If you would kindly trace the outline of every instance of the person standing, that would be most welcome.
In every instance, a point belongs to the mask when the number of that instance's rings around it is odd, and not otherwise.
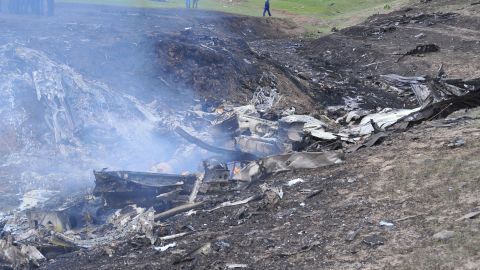
[[[191,7],[191,3],[190,0],[185,0],[187,10],[188,9]]]
[[[193,0],[193,8],[198,8],[198,4],[199,0]]]
[[[265,2],[263,14],[264,17],[267,12],[268,12],[268,15],[271,16],[270,8],[270,4],[269,0],[266,0]]]

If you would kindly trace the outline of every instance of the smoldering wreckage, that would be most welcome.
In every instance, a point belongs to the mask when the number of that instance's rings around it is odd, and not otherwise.
[[[169,230],[168,225],[181,217],[197,217],[223,209],[256,203],[268,206],[282,200],[289,190],[282,185],[273,186],[263,182],[267,177],[284,172],[306,169],[326,168],[344,162],[352,152],[380,144],[393,133],[402,132],[422,122],[444,117],[458,110],[480,106],[480,79],[467,80],[447,78],[442,66],[435,75],[410,77],[393,74],[380,75],[378,87],[384,91],[412,98],[417,103],[415,108],[381,108],[369,109],[345,106],[338,110],[341,117],[333,119],[326,115],[315,117],[296,113],[296,107],[284,108],[280,111],[271,109],[285,98],[275,87],[259,87],[244,107],[225,102],[211,106],[193,106],[182,116],[184,124],[172,123],[169,131],[186,144],[193,145],[209,153],[210,158],[203,161],[199,171],[180,174],[167,174],[169,164],[159,164],[153,172],[113,171],[106,168],[97,168],[92,172],[95,179],[95,186],[91,193],[68,196],[49,190],[32,190],[23,194],[22,203],[16,210],[0,218],[0,268],[25,268],[42,266],[45,261],[53,261],[66,255],[87,250],[99,251],[109,256],[114,255],[113,247],[127,241],[163,254],[176,249],[180,239],[192,235],[201,234],[201,228],[189,226]],[[173,263],[181,264],[216,249],[227,249],[229,244],[220,240],[213,242],[206,242],[179,256]],[[437,52],[442,49],[438,45],[428,43],[398,55],[398,62],[412,56]],[[403,24],[434,18],[441,19],[447,16],[423,16],[413,18],[401,17],[398,23]],[[390,22],[372,35],[380,35],[391,30],[391,24],[398,25]],[[305,190],[306,198],[318,196],[323,190]],[[242,263],[227,263],[227,269],[250,267]],[[372,247],[381,243],[381,239],[373,238],[364,241]],[[240,209],[234,211],[236,216],[255,215]],[[295,185],[305,180],[299,178],[288,181],[287,186]],[[465,142],[460,139],[451,143],[451,148],[460,146]],[[318,242],[301,247],[302,251],[312,249]],[[347,240],[355,238],[356,232],[352,231]],[[383,63],[375,61],[369,67],[378,66]],[[69,69],[62,67],[69,74],[75,74]],[[292,252],[281,254],[287,256],[296,255]],[[383,222],[384,226],[390,226],[391,222]],[[174,156],[171,160],[183,158]]]
[[[401,132],[418,123],[445,116],[457,110],[480,106],[480,80],[445,80],[440,71],[437,77],[405,77],[393,74],[381,76],[386,86],[397,91],[409,91],[418,100],[418,107],[413,109],[396,109],[384,108],[374,112],[363,110],[352,111],[330,123],[305,115],[296,115],[294,107],[284,111],[276,122],[261,118],[281,96],[277,94],[275,89],[258,89],[250,103],[239,107],[223,104],[211,113],[192,109],[188,115],[191,126],[176,126],[171,129],[186,141],[214,154],[212,158],[203,162],[203,172],[195,173],[176,174],[101,170],[93,171],[96,181],[93,193],[66,198],[46,190],[34,190],[26,193],[17,212],[1,218],[0,258],[3,266],[17,268],[38,266],[43,262],[63,254],[83,249],[94,249],[129,239],[143,239],[143,245],[150,245],[159,252],[175,248],[175,239],[195,233],[195,228],[186,228],[184,232],[169,234],[159,230],[168,219],[177,215],[194,215],[200,212],[210,212],[222,208],[264,200],[281,200],[283,196],[282,187],[261,185],[262,193],[244,196],[242,200],[230,201],[219,195],[231,193],[241,194],[250,185],[261,182],[261,178],[281,172],[330,166],[343,162],[346,155],[363,147],[370,147],[379,143],[393,132]],[[203,132],[197,132],[194,126],[207,126]]]

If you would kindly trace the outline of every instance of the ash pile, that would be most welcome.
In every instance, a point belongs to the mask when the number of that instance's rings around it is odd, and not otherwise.
[[[326,115],[316,118],[309,115],[296,115],[294,107],[278,111],[274,105],[283,97],[273,89],[258,89],[249,104],[244,106],[234,106],[226,102],[192,107],[184,116],[183,124],[175,123],[169,128],[188,145],[202,150],[207,157],[201,165],[202,169],[195,173],[171,174],[165,173],[169,165],[164,163],[152,168],[155,172],[114,171],[103,169],[93,171],[96,186],[90,193],[67,196],[45,190],[34,190],[24,194],[21,206],[11,215],[0,218],[0,266],[13,268],[34,267],[67,253],[89,249],[97,249],[107,253],[112,252],[111,247],[123,241],[129,241],[161,251],[174,247],[172,240],[193,232],[194,228],[187,228],[181,233],[165,231],[165,223],[177,215],[192,215],[199,211],[208,212],[219,208],[272,198],[282,197],[282,190],[261,185],[262,178],[290,170],[311,169],[332,166],[343,162],[350,152],[379,144],[393,132],[401,132],[420,122],[446,116],[455,111],[480,105],[480,81],[447,80],[440,74],[435,77],[404,77],[392,74],[383,76],[384,86],[392,91],[410,92],[418,101],[418,107],[411,109],[382,108],[372,111],[360,109],[352,110],[338,119],[331,119]],[[251,194],[245,190],[251,185],[259,185],[263,193]],[[239,196],[244,199],[233,201],[229,199]],[[182,162],[172,157],[172,162]]]

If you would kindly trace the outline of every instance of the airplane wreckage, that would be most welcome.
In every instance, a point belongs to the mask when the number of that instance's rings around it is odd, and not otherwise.
[[[392,74],[380,77],[387,87],[397,91],[410,91],[418,100],[418,107],[413,109],[383,109],[376,111],[359,110],[350,112],[335,121],[342,128],[335,128],[323,121],[307,115],[296,115],[293,110],[286,111],[284,115],[276,121],[261,118],[262,109],[272,104],[274,95],[261,89],[249,106],[235,107],[226,105],[214,112],[191,111],[191,122],[209,126],[208,143],[205,134],[196,133],[194,128],[177,126],[172,130],[186,141],[214,154],[213,158],[203,161],[204,171],[199,173],[172,174],[144,172],[99,170],[94,172],[95,186],[93,193],[64,199],[54,192],[36,190],[26,193],[20,212],[8,217],[0,217],[0,227],[3,237],[0,241],[0,259],[13,267],[38,266],[41,262],[75,250],[92,248],[121,239],[140,236],[149,244],[160,250],[168,247],[155,247],[163,241],[176,238],[188,233],[158,236],[154,231],[155,224],[180,214],[191,214],[195,210],[210,211],[223,207],[242,204],[268,196],[268,191],[281,197],[281,191],[267,188],[263,189],[264,193],[237,201],[218,201],[217,194],[232,192],[241,193],[243,189],[269,175],[290,170],[318,168],[342,163],[346,155],[363,147],[370,147],[380,143],[393,132],[401,131],[420,122],[447,116],[454,111],[480,106],[480,80],[444,80],[441,73],[436,78],[422,77],[404,77]],[[221,147],[217,145],[228,145],[231,147]]]

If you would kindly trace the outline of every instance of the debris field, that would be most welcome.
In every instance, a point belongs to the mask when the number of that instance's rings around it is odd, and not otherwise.
[[[281,19],[266,20],[213,12],[158,11],[103,7],[91,13],[87,6],[80,7],[72,22],[54,26],[73,46],[63,51],[52,48],[60,44],[45,41],[40,30],[26,30],[31,41],[14,42],[12,33],[1,36],[0,56],[17,65],[10,72],[16,76],[11,84],[41,96],[50,94],[62,98],[68,119],[88,124],[116,138],[128,138],[119,126],[107,122],[105,127],[91,119],[75,101],[94,94],[116,109],[97,112],[146,122],[155,134],[171,138],[172,149],[164,151],[168,157],[143,171],[95,163],[97,152],[120,147],[108,141],[91,143],[78,133],[93,134],[78,125],[73,128],[59,120],[59,126],[45,125],[37,137],[52,137],[51,145],[35,152],[38,157],[59,149],[69,154],[63,158],[90,169],[88,173],[93,180],[86,189],[75,192],[47,183],[40,187],[32,184],[20,191],[10,180],[2,189],[0,213],[0,267],[7,269],[37,268],[44,269],[266,269],[478,269],[480,265],[480,185],[478,156],[480,147],[480,33],[479,6],[465,1],[413,1],[402,9],[383,15],[374,15],[362,23],[319,38],[300,38],[294,26]],[[14,149],[2,152],[1,180],[25,174],[21,165],[9,161],[30,149],[18,142]],[[95,38],[95,31],[101,31],[110,46],[85,45],[76,47],[76,39]],[[90,58],[83,59],[87,50],[98,55],[112,52],[95,71]],[[124,26],[132,21],[147,25],[161,25],[141,34]],[[58,76],[63,78],[65,89],[46,93]],[[57,8],[59,22],[68,15],[69,3]],[[1,19],[15,28],[18,17],[8,16]],[[147,50],[139,53],[131,44],[140,41]],[[131,64],[142,58],[142,65],[122,65],[119,59]],[[117,25],[107,24],[111,18],[120,18]],[[32,83],[20,75],[32,73]],[[160,26],[170,19],[174,21],[171,27]],[[141,80],[129,80],[130,76],[141,76]]]

